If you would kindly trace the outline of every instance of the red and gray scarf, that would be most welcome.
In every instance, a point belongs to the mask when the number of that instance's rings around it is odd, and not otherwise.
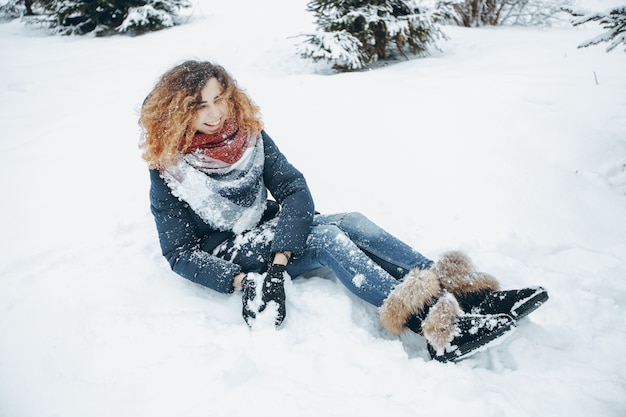
[[[215,173],[215,170],[223,171],[228,170],[236,163],[241,160],[247,150],[255,146],[259,136],[257,135],[250,135],[239,129],[237,124],[233,121],[227,121],[223,127],[219,132],[212,134],[206,134],[196,133],[189,148],[186,152],[185,159],[193,166],[201,170],[207,170],[207,173]]]
[[[263,179],[264,157],[263,141],[260,135],[248,135],[240,132],[236,124],[228,123],[220,132],[211,135],[197,134],[189,151],[182,155],[175,164],[164,168],[161,173],[173,195],[188,203],[192,210],[209,225],[218,230],[231,231],[237,234],[250,229],[258,224],[266,207],[267,191]]]

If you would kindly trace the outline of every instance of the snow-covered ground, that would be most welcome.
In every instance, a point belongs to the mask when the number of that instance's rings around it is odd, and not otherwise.
[[[598,27],[444,29],[451,39],[429,57],[358,73],[330,75],[323,65],[300,60],[293,52],[297,34],[313,28],[304,0],[199,1],[187,25],[139,37],[50,37],[16,21],[0,24],[0,173],[3,195],[0,215],[0,417],[165,416],[169,417],[274,415],[323,416],[558,416],[625,416],[626,408],[626,55],[621,48],[607,55],[602,45],[578,50],[576,45],[603,31]],[[294,164],[306,174],[320,212],[360,211],[432,258],[449,249],[465,249],[482,269],[498,276],[506,288],[542,284],[552,293],[549,302],[523,322],[503,344],[455,365],[428,361],[422,338],[408,333],[398,339],[382,332],[374,309],[353,298],[336,282],[318,277],[288,284],[288,316],[283,329],[248,329],[240,316],[240,294],[220,295],[177,277],[162,258],[148,204],[148,175],[137,148],[139,105],[160,74],[187,57],[214,60],[228,68],[262,108],[267,130]],[[616,2],[587,0],[588,9],[602,10]]]

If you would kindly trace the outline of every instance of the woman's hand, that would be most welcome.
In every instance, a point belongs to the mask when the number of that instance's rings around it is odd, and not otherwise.
[[[286,265],[292,253],[286,252],[280,252],[275,254],[273,261],[266,274],[262,276],[254,273],[248,274],[241,273],[235,276],[234,283],[235,288],[242,288],[243,292],[242,299],[243,306],[242,313],[244,319],[249,326],[252,326],[258,314],[266,310],[268,306],[276,306],[276,314],[274,319],[276,327],[280,326],[286,316],[286,301],[284,285]]]
[[[265,306],[261,296],[258,291],[258,286],[256,281],[257,275],[255,274],[250,274],[251,276],[244,274],[241,280],[241,287],[243,291],[242,298],[242,315],[248,326],[252,326],[260,309]]]
[[[277,264],[270,265],[270,267],[263,283],[262,294],[262,299],[264,304],[259,310],[259,312],[263,312],[270,302],[274,302],[277,306],[277,315],[275,319],[275,324],[277,327],[281,325],[286,315],[286,301],[284,287],[284,281],[285,265]]]
[[[291,257],[291,252],[286,251],[284,252],[279,252],[275,254],[272,264],[275,265],[286,265]],[[246,274],[244,273],[240,273],[235,276],[234,280],[233,285],[235,289],[242,289],[242,281]]]
[[[252,327],[259,314],[263,313],[269,306],[274,316],[274,323],[276,327],[281,325],[286,315],[286,303],[284,287],[284,281],[285,265],[271,265],[267,273],[262,275],[254,273],[250,273],[245,275],[242,280],[242,315],[247,324]]]

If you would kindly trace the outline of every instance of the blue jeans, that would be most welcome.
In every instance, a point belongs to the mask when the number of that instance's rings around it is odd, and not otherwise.
[[[287,265],[287,271],[291,277],[296,277],[320,268],[328,268],[344,286],[361,299],[376,306],[380,306],[400,280],[413,268],[428,269],[434,263],[372,222],[360,213],[343,213],[331,215],[315,215],[305,251]],[[215,255],[239,264],[244,272],[264,272],[272,255],[269,251],[276,221],[268,222],[223,243],[214,251]]]

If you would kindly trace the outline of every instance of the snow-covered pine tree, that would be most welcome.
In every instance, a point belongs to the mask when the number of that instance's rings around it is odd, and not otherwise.
[[[34,15],[33,8],[33,0],[9,0],[0,5],[0,21],[4,20],[8,20],[24,16],[30,16]]]
[[[475,27],[487,25],[520,25],[527,26],[550,25],[552,21],[557,20],[557,16],[562,13],[562,9],[573,3],[574,0],[454,0],[441,0],[454,10],[453,20],[459,25],[469,27]]]
[[[445,16],[446,10],[438,8],[431,9],[420,5],[414,0],[311,0],[307,6],[307,10],[315,14],[318,32],[304,35],[306,39],[300,46],[300,55],[313,61],[325,60],[334,64],[334,68],[346,71],[359,69],[374,61],[392,59],[398,52],[407,58],[407,52],[415,55],[425,53],[430,46],[435,46],[436,40],[446,38],[440,28],[439,23]]]
[[[581,11],[566,10],[574,17],[572,24],[576,26],[592,21],[597,21],[602,27],[608,31],[584,42],[577,47],[582,48],[586,47],[604,42],[610,43],[605,51],[609,52],[616,48],[621,43],[626,45],[626,4],[603,12],[586,13]]]
[[[190,0],[37,0],[43,6],[48,14],[36,20],[50,28],[53,32],[65,35],[94,33],[98,36],[106,35],[117,32],[124,32],[132,34],[139,34],[174,26],[180,10],[191,6]]]

